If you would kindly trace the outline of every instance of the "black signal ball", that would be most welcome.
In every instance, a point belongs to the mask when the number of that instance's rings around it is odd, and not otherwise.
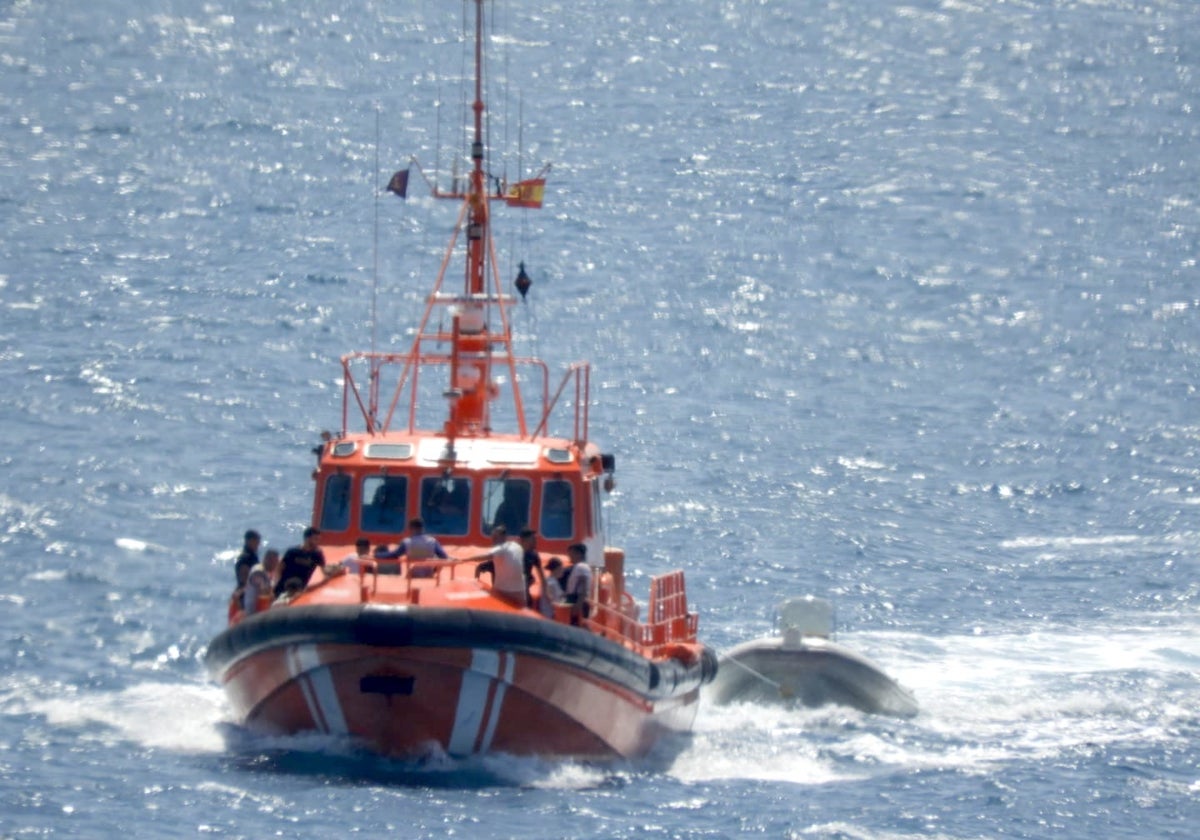
[[[532,284],[531,280],[527,274],[525,268],[523,260],[519,265],[519,271],[514,284],[524,301],[528,291]]]

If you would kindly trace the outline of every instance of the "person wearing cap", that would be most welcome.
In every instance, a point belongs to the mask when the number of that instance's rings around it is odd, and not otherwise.
[[[316,567],[325,567],[325,558],[315,539],[322,533],[316,528],[310,526],[303,531],[303,545],[289,548],[282,558],[279,580],[275,588],[276,595],[282,595],[287,589],[289,583],[296,580],[304,589]]]
[[[246,584],[250,570],[259,563],[258,553],[261,543],[261,536],[255,529],[245,531],[243,547],[235,562],[236,587],[242,589]]]

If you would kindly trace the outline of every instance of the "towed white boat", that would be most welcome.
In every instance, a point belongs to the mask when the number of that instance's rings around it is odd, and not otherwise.
[[[808,596],[786,600],[778,607],[779,632],[776,636],[757,639],[738,645],[721,655],[716,679],[704,690],[710,701],[718,705],[738,702],[795,705],[818,707],[831,704],[848,706],[867,713],[909,717],[917,713],[918,705],[913,695],[887,675],[877,663],[833,640],[833,608],[829,601]]]

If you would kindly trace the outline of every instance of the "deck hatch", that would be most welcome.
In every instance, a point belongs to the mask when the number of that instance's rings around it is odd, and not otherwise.
[[[493,464],[511,464],[532,465],[537,463],[538,448],[535,444],[519,443],[492,443],[487,449],[486,454],[487,460]]]
[[[570,449],[560,448],[547,448],[545,452],[546,459],[552,463],[563,464],[567,464],[572,462],[572,455]]]
[[[365,451],[365,457],[369,459],[396,460],[405,460],[412,457],[414,446],[410,443],[397,444],[385,443],[373,443],[367,445]]]

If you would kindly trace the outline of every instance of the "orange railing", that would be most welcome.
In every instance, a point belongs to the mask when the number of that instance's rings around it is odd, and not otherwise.
[[[407,393],[408,410],[407,429],[410,433],[416,430],[419,377],[421,368],[436,365],[449,366],[454,362],[451,353],[354,352],[342,356],[343,380],[342,435],[350,432],[352,408],[357,408],[368,433],[388,432],[391,428],[394,414],[402,395]],[[546,365],[541,359],[513,356],[510,364],[515,368],[532,369],[540,390],[540,405],[532,438],[548,433],[548,423],[558,403],[566,395],[570,395],[573,414],[573,440],[587,440],[590,400],[590,364],[582,362],[574,363],[565,371],[556,389],[551,393],[550,374]],[[390,403],[386,408],[377,401],[384,368],[401,367],[400,376],[394,387]],[[365,393],[355,375],[355,364],[366,364],[368,388]],[[522,404],[518,402],[516,408],[519,414],[522,432],[526,427]],[[434,338],[443,339],[447,337],[440,334]]]
[[[669,647],[682,644],[696,644],[699,614],[688,611],[683,570],[678,570],[652,579],[647,619],[644,623],[637,620],[636,605],[627,593],[621,592],[619,601],[615,602],[611,592],[605,592],[603,575],[594,580],[590,601],[591,613],[585,624],[588,629],[631,648],[645,650],[652,658],[664,655]]]
[[[398,576],[408,584],[407,593],[408,603],[418,603],[420,590],[412,586],[413,579],[429,579],[433,581],[432,586],[440,586],[443,582],[443,571],[449,570],[449,580],[456,580],[457,567],[461,565],[461,561],[454,559],[440,559],[404,560],[398,558],[394,560],[384,560],[374,561],[364,569],[361,575],[361,598],[364,603],[372,601],[378,592],[379,566],[395,568],[391,574]],[[372,575],[369,582],[367,574]]]
[[[602,570],[593,579],[588,601],[589,613],[582,625],[590,631],[652,658],[678,656],[678,645],[697,645],[698,613],[688,611],[684,573],[680,569],[652,579],[645,621],[639,621],[638,606],[629,593],[615,589],[612,574]],[[463,562],[454,558],[445,560],[438,559],[397,561],[399,576],[408,585],[398,594],[410,604],[420,604],[423,586],[414,586],[414,581],[425,578],[428,587],[439,587],[455,580]],[[378,596],[380,568],[392,565],[390,561],[367,561],[358,577],[362,603],[374,602]],[[569,623],[571,610],[568,605],[558,604],[553,619],[561,623]],[[318,589],[340,575],[321,577],[307,588]],[[242,619],[241,611],[230,606],[230,624]]]

